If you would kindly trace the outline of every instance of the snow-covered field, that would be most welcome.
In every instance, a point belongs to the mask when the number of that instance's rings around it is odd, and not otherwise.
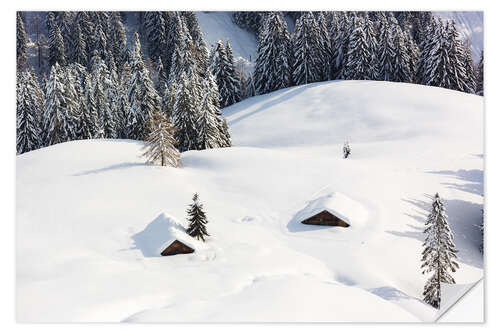
[[[478,249],[480,234],[475,225],[480,223],[483,200],[483,98],[440,88],[384,82],[348,81],[318,83],[281,90],[267,95],[254,97],[223,110],[230,126],[234,148],[183,152],[181,169],[145,165],[141,153],[142,142],[123,140],[93,140],[64,143],[17,156],[16,199],[17,319],[22,322],[89,321],[406,321],[434,320],[437,312],[419,300],[426,278],[419,272],[423,225],[432,196],[437,190],[444,200],[457,247],[460,269],[454,276],[459,285],[471,284],[483,276],[483,261]],[[194,192],[198,192],[207,212],[209,240],[194,253],[160,258],[150,241],[160,242],[163,230],[169,235],[168,220],[185,224],[186,210]],[[363,213],[342,211],[353,224],[348,228],[302,225],[296,217],[315,202],[330,195],[350,198],[348,207],[362,207]],[[348,138],[353,152],[349,159],[342,159],[342,144]]]

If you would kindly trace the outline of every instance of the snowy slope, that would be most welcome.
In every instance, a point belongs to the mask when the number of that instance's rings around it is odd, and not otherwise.
[[[471,43],[471,47],[473,56],[475,61],[479,61],[481,52],[483,49],[483,43],[484,33],[483,28],[484,24],[483,13],[482,11],[468,11],[464,12],[456,11],[443,11],[434,13],[438,15],[445,19],[454,19],[457,24],[459,31],[464,39],[469,39]]]
[[[475,283],[482,275],[483,259],[477,249],[480,235],[477,229],[483,203],[482,98],[445,89],[394,83],[345,81],[313,84],[281,90],[267,95],[254,97],[225,109],[234,143],[232,148],[182,153],[183,167],[178,169],[145,165],[141,155],[142,143],[128,140],[92,140],[64,143],[17,156],[16,175],[17,317],[19,321],[252,321],[405,321],[433,320],[438,312],[419,301],[425,278],[419,271],[423,224],[432,194],[437,190],[445,201],[459,254],[460,269],[454,276],[459,284]],[[207,212],[210,238],[203,249],[187,256],[159,257],[146,241],[154,234],[168,234],[168,223],[157,223],[168,217],[185,226],[185,211],[194,192],[198,192]],[[366,210],[366,221],[349,228],[324,227],[303,225],[294,218],[311,200],[336,192],[351,199]],[[346,136],[351,142],[352,158],[342,160],[341,149]]]

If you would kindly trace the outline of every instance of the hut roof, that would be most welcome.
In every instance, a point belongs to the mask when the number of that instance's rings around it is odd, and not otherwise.
[[[306,206],[295,215],[295,221],[303,221],[323,211],[327,211],[342,220],[352,225],[359,225],[365,222],[368,216],[368,212],[365,207],[356,201],[341,193],[337,192],[332,192],[308,202]]]
[[[186,233],[186,229],[181,225],[173,223],[167,227],[162,235],[164,240],[161,244],[156,251],[159,255],[162,252],[176,240],[180,241],[191,248],[195,250],[201,246],[202,246],[202,243]]]

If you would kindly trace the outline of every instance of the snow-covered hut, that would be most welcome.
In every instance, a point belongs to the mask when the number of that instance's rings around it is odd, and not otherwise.
[[[204,244],[187,234],[185,227],[178,223],[175,218],[162,213],[146,226],[144,230],[136,234],[132,237],[135,242],[136,248],[140,249],[145,257],[165,256],[179,254],[192,253],[200,249],[207,248]]]
[[[183,227],[177,226],[172,225],[163,236],[166,241],[159,247],[158,252],[160,252],[161,256],[166,256],[180,254],[194,253],[196,245],[195,244],[196,240],[187,234]]]
[[[313,200],[309,201],[305,208],[298,212],[294,219],[304,224],[313,225],[335,226],[348,227],[355,221],[361,221],[365,220],[367,213],[364,207],[357,202],[341,193],[333,192]]]

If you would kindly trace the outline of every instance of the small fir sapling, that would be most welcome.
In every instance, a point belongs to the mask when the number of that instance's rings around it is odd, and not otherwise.
[[[351,153],[351,149],[348,142],[347,141],[344,143],[343,150],[343,155],[345,159],[348,158],[348,157]]]
[[[198,194],[196,192],[193,197],[193,203],[189,207],[187,211],[188,215],[189,226],[186,232],[192,237],[200,239],[205,243],[205,237],[210,236],[206,229],[206,224],[208,223],[205,212],[204,212],[202,203],[199,200]]]

